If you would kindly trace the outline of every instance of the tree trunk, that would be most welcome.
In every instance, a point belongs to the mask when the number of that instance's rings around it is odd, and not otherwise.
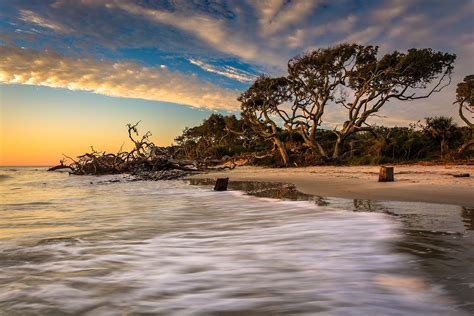
[[[446,141],[443,137],[440,144],[441,158],[442,159],[444,159],[444,155],[446,146]]]
[[[306,146],[308,146],[313,152],[313,154],[319,154],[323,159],[327,159],[328,157],[326,152],[319,142],[313,142],[305,141]]]
[[[327,155],[324,149],[319,142],[316,142],[316,146],[318,150],[322,157],[324,157],[324,159],[327,159]]]
[[[305,144],[307,146],[312,150],[314,154],[320,153],[319,154],[325,159],[329,158],[328,157],[326,152],[319,142],[315,140],[314,132],[309,137],[306,133],[304,129],[298,129],[297,132],[302,137]]]
[[[344,139],[340,137],[338,137],[335,144],[332,158],[335,159],[337,159],[340,155],[340,150],[343,144]]]
[[[473,147],[474,147],[474,139],[471,139],[471,140],[462,145],[458,150],[458,154],[460,155],[464,153],[468,148]]]
[[[288,166],[289,162],[289,157],[286,148],[285,144],[278,138],[275,138],[274,141],[273,141],[279,152],[282,159],[284,165],[287,166]]]

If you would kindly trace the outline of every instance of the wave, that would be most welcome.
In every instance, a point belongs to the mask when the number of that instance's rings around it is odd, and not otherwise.
[[[308,314],[320,312],[332,315],[420,315],[457,315],[441,288],[429,284],[420,272],[413,257],[397,251],[396,244],[402,239],[400,222],[386,214],[354,212],[315,205],[314,201],[287,201],[268,198],[257,198],[238,191],[215,192],[210,189],[193,187],[178,181],[91,184],[87,177],[58,178],[62,175],[48,175],[46,189],[43,185],[32,186],[29,194],[10,197],[9,203],[32,212],[10,212],[0,220],[1,227],[6,227],[12,237],[2,240],[0,256],[5,259],[1,277],[0,309],[7,314],[108,314],[130,313],[207,315],[218,314]],[[36,212],[38,204],[43,211]]]

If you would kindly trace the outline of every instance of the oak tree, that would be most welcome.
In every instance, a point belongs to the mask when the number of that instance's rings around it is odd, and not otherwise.
[[[284,165],[288,165],[290,161],[285,144],[281,137],[280,129],[278,125],[278,120],[281,119],[284,111],[283,104],[291,100],[291,94],[289,90],[288,81],[285,77],[275,78],[271,78],[267,76],[260,76],[252,85],[250,88],[240,95],[238,99],[241,103],[241,115],[255,132],[267,139],[271,140],[278,151],[280,155]]]
[[[333,148],[332,158],[339,158],[345,141],[350,135],[364,131],[372,131],[373,127],[366,122],[369,118],[376,115],[386,103],[392,100],[409,101],[428,97],[442,89],[449,84],[451,72],[456,55],[452,54],[437,52],[431,49],[410,49],[405,54],[397,51],[378,57],[378,46],[366,46],[354,44],[342,44],[336,47],[315,50],[294,58],[288,63],[288,76],[294,100],[290,125],[300,132],[307,144],[317,148],[324,154],[317,142],[317,129],[321,127],[327,106],[339,105],[343,107],[346,118],[341,127],[335,128],[334,132],[337,138]]]

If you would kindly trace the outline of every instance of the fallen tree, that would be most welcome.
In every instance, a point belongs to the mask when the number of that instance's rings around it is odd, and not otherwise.
[[[136,175],[142,179],[151,180],[169,179],[178,178],[194,172],[198,172],[227,169],[233,169],[235,165],[220,167],[210,167],[209,164],[217,164],[216,162],[189,160],[180,160],[174,159],[173,155],[166,149],[155,145],[150,139],[151,133],[147,132],[140,137],[138,130],[139,121],[135,125],[127,124],[129,139],[134,143],[134,148],[130,151],[123,151],[122,148],[116,153],[112,153],[100,152],[91,147],[91,152],[86,153],[75,158],[64,155],[64,159],[60,160],[60,164],[47,170],[52,171],[63,169],[70,169],[69,174],[80,175],[96,175],[119,174],[128,173]],[[168,172],[175,169],[178,172]]]

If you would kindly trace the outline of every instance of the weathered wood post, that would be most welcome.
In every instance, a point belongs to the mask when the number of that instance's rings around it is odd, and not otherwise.
[[[229,178],[218,178],[216,181],[214,188],[214,191],[225,191],[227,190]]]
[[[382,166],[380,167],[379,176],[379,182],[393,182],[394,180],[394,167],[390,167]]]

